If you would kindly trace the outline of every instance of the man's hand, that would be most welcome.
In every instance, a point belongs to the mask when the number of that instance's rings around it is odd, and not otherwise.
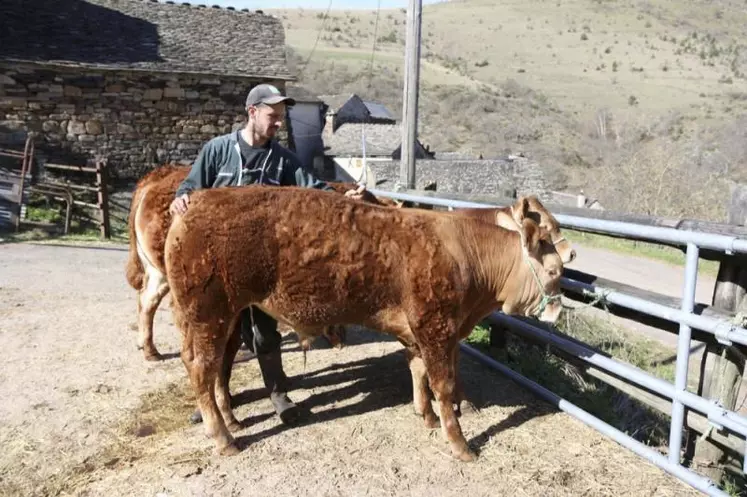
[[[363,193],[366,189],[365,185],[361,184],[357,189],[353,190],[352,189],[345,192],[345,197],[353,198],[354,199],[359,200],[363,197]]]
[[[189,202],[189,194],[183,194],[173,200],[169,207],[169,211],[172,215],[176,214],[183,215],[187,210]]]

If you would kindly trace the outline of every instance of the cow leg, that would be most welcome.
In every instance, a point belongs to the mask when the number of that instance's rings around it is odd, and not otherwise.
[[[459,369],[459,348],[458,345],[455,349],[453,363],[454,361],[455,381],[455,398],[454,409],[457,416],[461,416],[465,413],[472,413],[477,412],[477,410],[470,400],[467,398]]]
[[[237,353],[241,345],[242,339],[240,327],[242,323],[238,319],[234,326],[232,334],[226,346],[222,368],[223,380],[229,401],[231,401],[230,392],[230,380],[234,361]],[[197,424],[202,422],[202,416],[198,407],[189,417],[189,422],[193,424]],[[231,421],[224,416],[224,419],[230,431],[235,431],[242,427],[240,423],[236,426],[232,426]]]
[[[211,333],[213,326],[185,323],[184,336],[181,353],[181,357],[189,375],[192,386],[195,391],[205,427],[205,432],[208,437],[214,439],[218,452],[224,455],[233,455],[239,452],[233,437],[227,428],[220,410],[216,402],[216,385],[222,364],[222,356],[225,351],[225,332]]]
[[[467,462],[475,460],[477,456],[469,448],[463,434],[453,406],[455,398],[455,368],[453,352],[447,350],[447,347],[456,347],[457,343],[453,342],[448,344],[441,342],[428,342],[426,350],[422,348],[430,384],[436,398],[439,403],[442,432],[445,438],[449,441],[452,454],[457,459]]]
[[[230,384],[230,379],[234,360],[241,344],[241,338],[238,330],[234,329],[226,345],[222,363],[221,371],[216,381],[216,396],[217,404],[227,428],[230,432],[234,432],[244,428],[241,424],[235,417],[231,407]]]
[[[425,364],[416,346],[412,346],[405,349],[407,359],[411,372],[413,384],[413,401],[415,413],[423,417],[425,426],[430,429],[438,427],[439,421],[432,407],[430,397],[430,393],[427,382],[427,373]]]
[[[169,290],[168,284],[164,275],[146,262],[143,287],[138,296],[138,349],[142,349],[145,359],[149,361],[153,361],[162,360],[163,358],[153,343],[153,325],[155,314],[160,303]]]

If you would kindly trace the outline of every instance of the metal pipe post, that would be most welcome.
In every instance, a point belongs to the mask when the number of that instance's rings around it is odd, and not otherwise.
[[[675,379],[675,393],[684,392],[687,388],[687,382],[691,340],[691,327],[684,323],[680,323],[677,351],[677,357]],[[687,313],[693,313],[699,257],[699,247],[692,243],[688,243],[686,256],[685,281],[682,297],[681,310]],[[684,417],[684,404],[675,397],[672,401],[672,411],[669,442],[669,462],[680,464],[682,432]]]

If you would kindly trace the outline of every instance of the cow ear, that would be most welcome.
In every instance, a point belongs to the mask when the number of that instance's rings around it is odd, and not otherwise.
[[[515,204],[511,206],[511,212],[512,216],[516,223],[520,226],[522,225],[523,221],[527,216],[529,208],[529,203],[527,197],[522,196],[517,200]]]
[[[528,218],[525,218],[521,224],[522,228],[521,230],[523,247],[529,254],[533,254],[537,253],[542,235],[543,235],[542,230],[535,222]]]

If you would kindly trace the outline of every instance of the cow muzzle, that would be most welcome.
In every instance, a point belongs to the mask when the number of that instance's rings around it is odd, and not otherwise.
[[[555,324],[558,319],[563,309],[561,299],[561,295],[558,295],[543,297],[543,301],[546,298],[554,300],[546,303],[543,309],[541,301],[537,314],[539,321]]]

